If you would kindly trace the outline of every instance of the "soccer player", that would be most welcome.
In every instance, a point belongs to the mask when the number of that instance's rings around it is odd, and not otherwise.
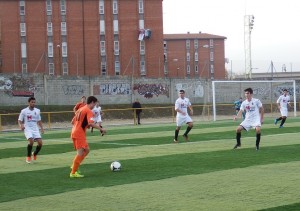
[[[245,110],[246,114],[245,118],[242,122],[237,128],[236,131],[236,139],[237,143],[234,147],[234,149],[241,147],[241,131],[244,130],[249,131],[253,127],[256,131],[256,150],[259,150],[259,146],[261,137],[261,125],[263,124],[264,116],[264,109],[262,104],[260,100],[255,98],[253,98],[253,92],[252,88],[248,88],[244,90],[246,100],[243,101],[241,105],[240,110],[236,116],[234,118],[235,121],[237,117],[239,117]]]
[[[142,108],[141,104],[137,98],[133,104],[132,105],[132,109],[133,107],[136,114],[138,124],[137,122],[138,125],[142,124],[140,122],[140,118],[142,110],[141,108]]]
[[[188,107],[190,111],[190,115],[193,115],[193,111],[191,103],[189,99],[185,97],[185,92],[184,90],[180,90],[179,93],[179,98],[176,100],[175,105],[175,110],[177,113],[176,120],[176,124],[177,126],[175,132],[174,143],[178,143],[178,136],[181,126],[185,123],[188,125],[186,130],[183,136],[186,142],[187,141],[189,140],[188,135],[193,126],[193,122],[191,118],[188,113],[188,109],[187,109]]]
[[[84,96],[82,96],[80,102],[79,102],[74,106],[73,111],[75,112],[80,108],[86,105],[86,97]]]
[[[43,144],[42,141],[41,135],[39,129],[40,127],[41,133],[44,133],[43,125],[41,119],[40,110],[37,108],[35,108],[36,100],[34,97],[29,97],[28,102],[28,107],[21,110],[21,112],[19,115],[18,122],[20,129],[24,131],[25,136],[28,142],[27,149],[27,154],[26,161],[29,165],[32,161],[31,156],[33,156],[33,160],[37,160],[37,156],[41,149]],[[35,150],[33,153],[32,150],[34,142],[38,142]]]
[[[100,104],[99,106],[99,101],[98,101],[95,106],[92,110],[94,117],[93,115],[93,120],[95,124],[98,124],[102,129],[101,134],[103,137],[106,131],[105,128],[104,130],[101,124],[102,122],[102,117],[104,114],[101,109]],[[93,134],[93,128],[92,126],[91,131]]]
[[[279,121],[281,121],[279,128],[283,128],[283,126],[287,118],[288,114],[288,107],[291,106],[290,103],[290,95],[289,97],[287,89],[284,89],[283,92],[283,94],[279,97],[277,101],[278,107],[280,111],[281,115],[280,117],[275,119],[274,122],[275,126],[278,122]]]
[[[71,137],[73,141],[75,149],[77,150],[77,154],[74,158],[72,168],[70,175],[70,178],[80,178],[85,176],[81,174],[77,171],[80,165],[86,156],[89,154],[90,150],[89,146],[86,139],[86,129],[90,127],[96,128],[100,130],[101,133],[102,129],[99,125],[94,123],[93,118],[93,114],[92,110],[97,102],[97,98],[93,96],[89,96],[87,99],[87,104],[78,110],[76,111],[75,116],[72,121],[73,122],[73,126],[71,134]]]
[[[243,99],[241,96],[238,101],[237,99],[234,103],[235,110],[235,114],[236,116],[238,112],[239,112],[241,104],[242,104],[243,100]],[[243,119],[245,119],[245,112],[242,113]]]

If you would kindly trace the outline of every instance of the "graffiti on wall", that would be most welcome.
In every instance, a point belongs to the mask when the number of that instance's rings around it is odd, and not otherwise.
[[[83,95],[84,91],[84,86],[80,85],[66,85],[62,87],[63,89],[64,94],[67,95]]]
[[[131,93],[130,84],[128,83],[108,83],[106,84],[95,85],[94,87],[94,90],[99,90],[99,93],[100,95],[130,95]],[[94,92],[97,93],[98,93],[98,92]]]
[[[8,78],[1,76],[0,79],[0,91],[10,96],[19,97],[27,97],[34,96],[34,92],[36,91],[36,87],[33,82],[33,78],[32,77],[28,78],[25,78],[21,76],[15,76],[15,75],[9,78]]]
[[[189,96],[193,95],[193,97],[198,97],[203,98],[204,96],[204,89],[203,85],[199,82],[195,83],[190,83],[192,84],[184,83],[177,83],[176,86],[176,92],[179,92],[179,90],[185,90],[185,91]]]
[[[138,92],[139,95],[143,95],[146,98],[151,98],[154,96],[164,95],[168,97],[169,97],[169,88],[167,85],[157,84],[144,84],[138,83],[140,84],[134,84],[133,89],[133,90]]]

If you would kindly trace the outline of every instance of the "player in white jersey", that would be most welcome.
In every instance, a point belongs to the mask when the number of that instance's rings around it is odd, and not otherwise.
[[[102,122],[102,115],[104,115],[104,113],[103,113],[99,104],[99,101],[97,101],[94,108],[92,109],[93,115],[94,115],[92,119],[93,119],[94,123],[98,125],[102,128],[101,133],[102,137],[106,132],[105,128],[104,130],[101,124]],[[93,128],[91,128],[91,132],[93,132]]]
[[[246,100],[243,101],[241,105],[240,110],[236,116],[235,115],[234,120],[236,120],[236,118],[241,116],[241,115],[245,110],[246,114],[245,118],[242,122],[237,128],[236,131],[236,139],[237,143],[234,147],[234,149],[241,147],[241,131],[244,130],[248,131],[252,128],[256,130],[256,150],[259,150],[259,146],[261,137],[261,125],[263,124],[264,116],[264,109],[262,104],[260,100],[255,98],[253,98],[253,92],[252,88],[248,88],[244,90]]]
[[[179,93],[179,98],[176,100],[175,105],[175,110],[177,113],[176,120],[176,124],[177,126],[175,132],[174,143],[178,143],[178,136],[181,126],[185,123],[188,125],[186,130],[183,136],[187,142],[189,140],[188,138],[188,134],[192,128],[193,126],[193,122],[191,118],[188,113],[188,107],[190,110],[190,115],[193,115],[193,111],[190,100],[189,99],[185,97],[185,92],[184,90],[180,90]]]
[[[288,92],[286,88],[285,90],[284,88],[283,93],[277,100],[278,108],[280,111],[281,115],[280,117],[275,119],[274,122],[275,126],[278,122],[279,121],[281,121],[279,128],[283,128],[283,126],[287,118],[288,114],[288,107],[291,106],[290,103],[290,95],[289,97]]]
[[[20,129],[24,131],[25,136],[28,141],[26,162],[31,164],[31,156],[33,156],[33,160],[36,160],[36,157],[43,145],[41,135],[39,129],[40,127],[41,133],[44,133],[44,131],[41,119],[40,110],[36,108],[35,109],[35,105],[36,101],[34,97],[30,97],[28,100],[29,107],[23,109],[20,114],[18,120],[18,122]],[[32,150],[34,142],[37,142],[37,146],[34,152],[32,152]]]

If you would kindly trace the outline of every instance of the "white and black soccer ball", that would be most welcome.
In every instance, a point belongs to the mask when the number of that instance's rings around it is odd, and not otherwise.
[[[115,161],[111,163],[110,167],[111,171],[116,172],[116,171],[120,171],[121,169],[121,163],[119,161]]]

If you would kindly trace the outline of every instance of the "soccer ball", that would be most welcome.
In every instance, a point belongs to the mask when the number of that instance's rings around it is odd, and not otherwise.
[[[120,171],[121,169],[121,163],[119,161],[115,161],[111,163],[110,167],[111,171],[116,172],[116,171]]]

